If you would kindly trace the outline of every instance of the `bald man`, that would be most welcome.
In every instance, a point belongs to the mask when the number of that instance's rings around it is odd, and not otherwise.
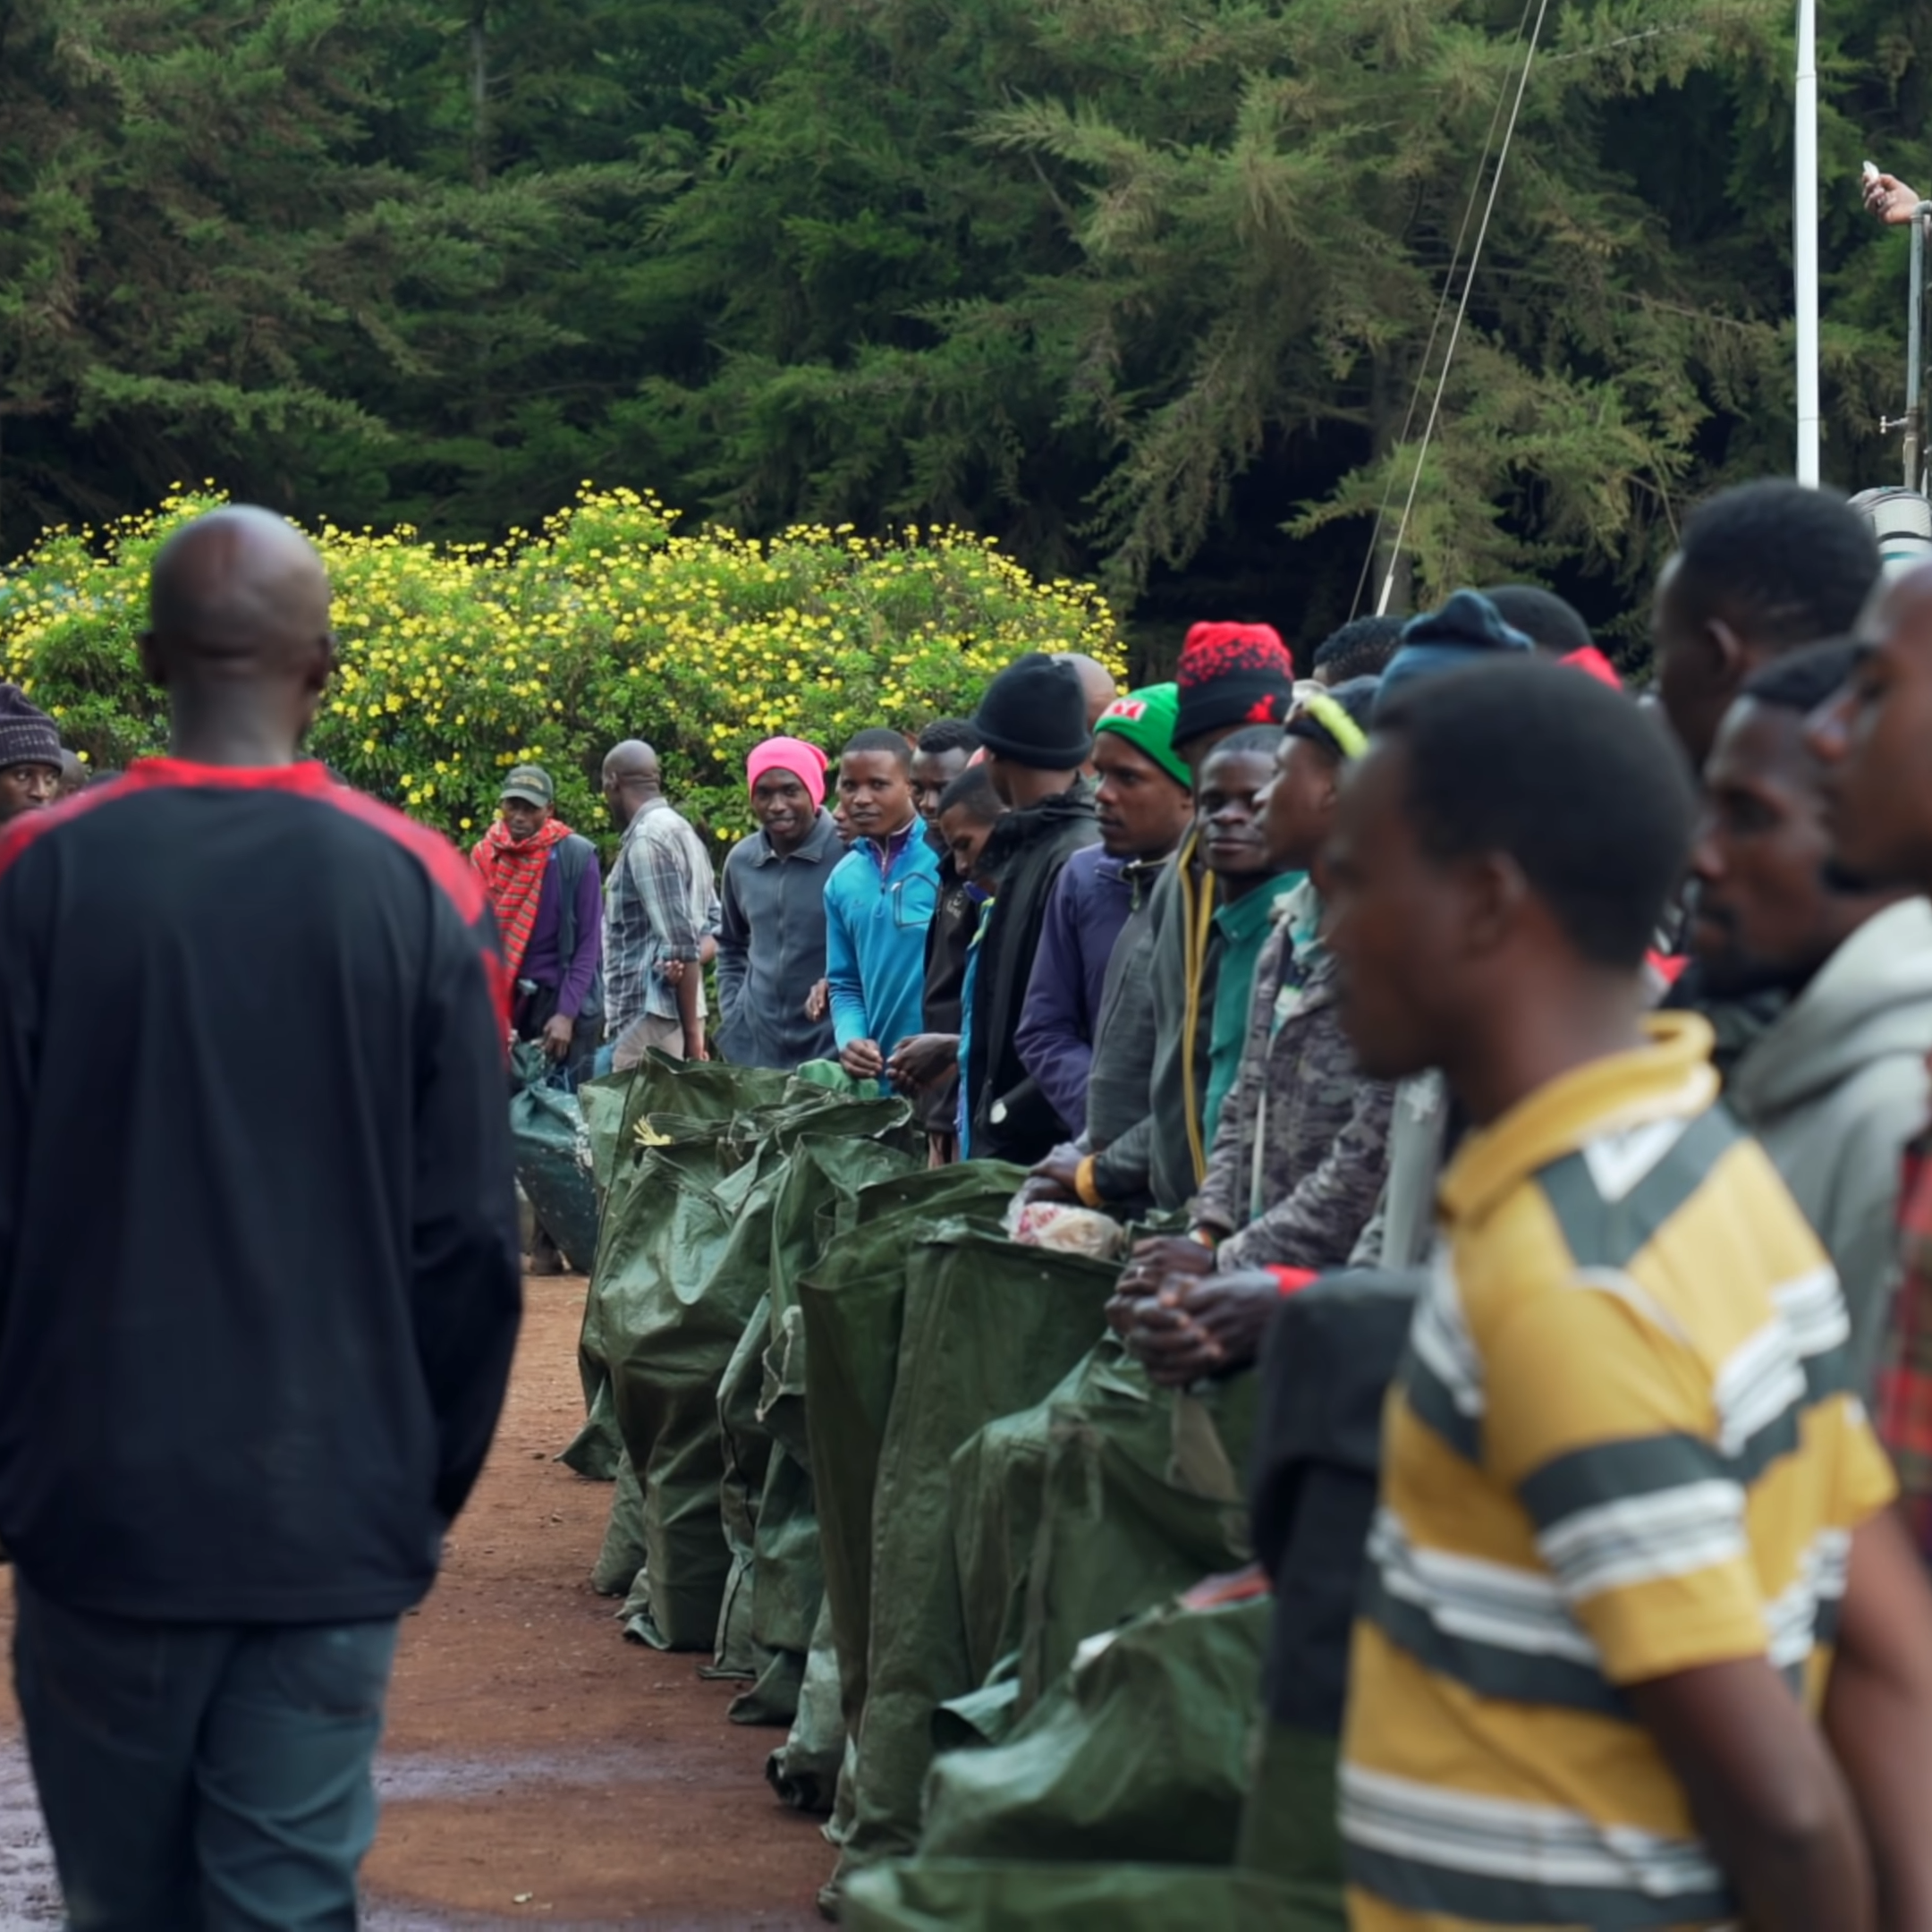
[[[1095,657],[1082,653],[1058,653],[1058,660],[1072,666],[1079,677],[1086,703],[1089,734],[1094,730],[1100,717],[1120,695],[1117,682],[1111,672]]]
[[[604,936],[607,1056],[615,1072],[634,1067],[653,1049],[675,1058],[706,1060],[702,966],[708,951],[715,950],[717,896],[715,870],[708,853],[693,828],[665,799],[658,756],[648,744],[633,739],[614,746],[603,761],[603,792],[609,810],[623,835],[606,891]]]
[[[400,1616],[428,1590],[444,1535],[479,1472],[499,1412],[520,1313],[515,1199],[504,1090],[504,986],[482,884],[449,845],[300,758],[335,661],[326,576],[311,546],[279,517],[236,507],[199,518],[171,537],[156,558],[141,661],[171,712],[170,751],[0,835],[0,1542],[16,1563],[16,1675],[30,1756],[72,1924],[134,1928],[352,1926],[358,1867],[375,1829],[370,1772]]]

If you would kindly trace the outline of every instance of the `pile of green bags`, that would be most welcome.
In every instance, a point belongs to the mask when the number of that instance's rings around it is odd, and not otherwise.
[[[841,1874],[911,1848],[918,1835],[920,1787],[933,1754],[932,1726],[938,1706],[974,1687],[964,1621],[952,1566],[951,1459],[962,1444],[990,1419],[1040,1400],[1100,1334],[1118,1266],[1011,1243],[997,1224],[1022,1176],[1015,1168],[975,1162],[888,1184],[860,1197],[858,1223],[806,1274],[801,1291],[807,1340],[807,1419],[829,1607],[851,1750],[834,1829],[843,1846]]]
[[[580,1350],[589,1419],[565,1460],[616,1484],[597,1587],[622,1595],[628,1633],[657,1648],[713,1651],[709,1673],[740,1682],[734,1719],[791,1727],[767,1773],[784,1801],[825,1813],[843,1855],[831,1895],[850,1924],[911,1927],[1019,1918],[1050,1927],[1252,1924],[1302,1932],[1336,1925],[1337,1886],[1234,1866],[1253,1758],[1267,1603],[1179,1604],[1180,1592],[1251,1555],[1241,1478],[1255,1426],[1256,1377],[1239,1374],[1182,1394],[1157,1389],[1105,1330],[1119,1264],[1013,1243],[1000,1224],[1023,1174],[995,1163],[924,1168],[904,1102],[772,1072],[652,1059],[633,1072],[583,1088],[574,1165],[588,1153],[601,1222]]]
[[[610,1530],[596,1579],[602,1589],[631,1588],[625,1609],[628,1633],[659,1648],[712,1649],[727,1607],[725,1647],[734,1671],[745,1668],[757,1621],[755,1600],[726,1605],[735,1572],[742,1597],[767,1488],[775,1484],[774,1538],[797,1478],[773,1465],[772,1443],[761,1422],[764,1366],[758,1343],[772,1339],[775,1214],[792,1163],[805,1147],[829,1140],[865,1143],[865,1154],[813,1165],[828,1194],[846,1177],[912,1165],[910,1108],[902,1100],[865,1100],[767,1071],[651,1058],[628,1077],[581,1345],[587,1363],[601,1364],[624,1451]],[[787,1618],[773,1601],[770,1619],[801,1656],[817,1605],[801,1605]],[[793,1199],[792,1225],[814,1227],[821,1197]],[[727,1453],[736,1553],[725,1529]],[[781,1275],[795,1263],[796,1245],[778,1258]]]
[[[576,1268],[587,1273],[592,1266],[598,1241],[598,1214],[589,1136],[578,1098],[539,1046],[521,1042],[513,1049],[511,1123],[517,1179],[543,1227]]]
[[[806,1422],[805,1337],[798,1286],[802,1274],[855,1214],[857,1199],[869,1186],[913,1170],[910,1157],[881,1140],[812,1131],[793,1138],[771,1206],[769,1287],[750,1319],[720,1390],[719,1416],[724,1451],[724,1515],[733,1563],[718,1631],[716,1674],[752,1680],[730,1709],[736,1722],[790,1724],[795,1717],[823,1596],[823,1574]]]

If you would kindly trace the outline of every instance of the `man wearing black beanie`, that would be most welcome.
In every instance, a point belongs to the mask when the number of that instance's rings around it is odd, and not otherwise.
[[[987,773],[1008,809],[992,830],[983,859],[999,883],[987,911],[974,987],[966,1080],[968,1132],[964,1156],[1030,1164],[1042,1157],[1070,1131],[1020,1059],[1016,1037],[1049,900],[1063,867],[1073,852],[1099,840],[1092,787],[1080,774],[1093,750],[1086,696],[1078,672],[1065,661],[1030,653],[1000,673],[987,688],[973,723],[984,744]]]
[[[15,684],[0,682],[0,825],[30,810],[47,809],[55,802],[62,775],[62,750],[57,732],[50,718],[32,705]]]

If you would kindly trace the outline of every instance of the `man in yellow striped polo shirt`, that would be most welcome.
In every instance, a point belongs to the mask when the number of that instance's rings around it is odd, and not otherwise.
[[[1374,744],[1345,792],[1326,876],[1344,1023],[1371,1077],[1399,1078],[1439,1065],[1472,1126],[1440,1186],[1440,1245],[1385,1419],[1383,1487],[1353,1649],[1341,1794],[1352,1925],[1366,1932],[1474,1926],[1833,1928],[1932,1924],[1932,1600],[1891,1512],[1892,1478],[1845,1375],[1846,1315],[1829,1265],[1763,1154],[1723,1113],[1701,1021],[1641,1017],[1644,950],[1686,854],[1693,806],[1685,775],[1663,735],[1622,696],[1546,665],[1483,667],[1436,680],[1377,716]]]

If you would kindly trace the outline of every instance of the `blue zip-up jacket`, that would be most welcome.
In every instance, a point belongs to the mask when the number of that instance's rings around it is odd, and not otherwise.
[[[857,1040],[871,1039],[888,1055],[902,1039],[921,1030],[928,928],[938,904],[939,863],[918,821],[888,841],[884,872],[879,845],[863,838],[835,869],[826,885],[826,974],[836,1046],[841,1051]]]

